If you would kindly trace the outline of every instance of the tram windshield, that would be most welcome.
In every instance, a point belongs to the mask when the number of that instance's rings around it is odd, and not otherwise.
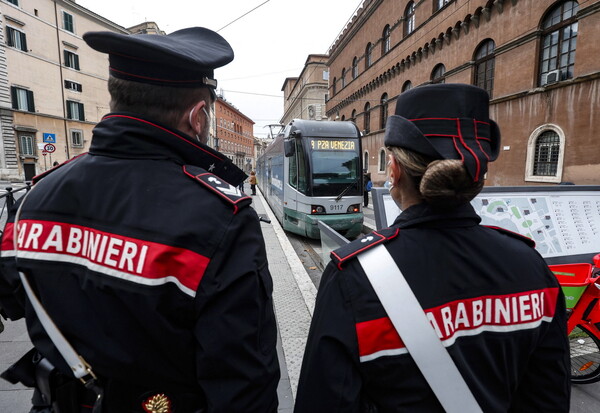
[[[337,195],[348,188],[344,195],[362,195],[361,188],[362,183],[359,168],[359,145],[357,139],[338,139],[312,138],[309,143],[313,196],[326,196]]]

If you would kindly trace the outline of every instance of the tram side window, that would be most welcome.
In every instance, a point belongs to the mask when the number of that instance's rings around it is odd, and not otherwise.
[[[289,185],[297,189],[297,175],[298,177],[297,170],[297,151],[294,155],[289,158]]]
[[[301,140],[296,140],[296,152],[298,160],[297,159],[298,167],[298,185],[297,189],[301,192],[306,194],[307,190],[307,179],[306,162],[306,158],[304,149]]]

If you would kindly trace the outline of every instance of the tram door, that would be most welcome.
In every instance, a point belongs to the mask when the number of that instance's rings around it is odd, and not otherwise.
[[[300,156],[299,151],[302,147],[300,139],[295,141],[296,147],[294,153],[294,155],[288,158],[288,166],[287,170],[289,186],[295,190],[288,190],[284,191],[285,196],[284,203],[285,206],[295,211],[297,210],[297,193],[299,186],[299,181],[301,180],[299,176],[299,158]]]

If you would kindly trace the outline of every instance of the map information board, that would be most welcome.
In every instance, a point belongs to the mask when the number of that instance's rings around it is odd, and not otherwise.
[[[499,194],[481,194],[472,201],[475,210],[482,218],[482,224],[498,226],[531,238],[536,242],[536,249],[545,257],[572,255],[600,252],[600,193],[591,193],[571,194],[567,192],[558,194],[544,193],[534,193],[527,195],[515,193]]]
[[[590,257],[600,252],[600,186],[582,186],[571,185],[567,186],[487,187],[471,202],[475,210],[481,216],[483,225],[496,226],[527,236],[535,241],[538,252],[550,262],[568,262]],[[400,211],[391,198],[388,191],[384,190],[378,193],[378,199],[374,199],[374,207],[378,204],[381,208],[375,208],[375,216],[378,229],[391,225],[394,218]],[[558,261],[552,258],[566,258]]]

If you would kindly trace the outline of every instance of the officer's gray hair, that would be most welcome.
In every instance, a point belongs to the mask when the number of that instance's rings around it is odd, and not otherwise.
[[[186,114],[195,103],[204,100],[210,105],[212,101],[209,90],[205,88],[179,88],[154,85],[120,79],[110,76],[108,83],[108,89],[111,96],[110,107],[111,112],[132,112],[146,117],[176,129],[183,114]]]
[[[411,179],[415,187],[426,202],[436,208],[447,209],[453,208],[461,204],[469,202],[480,192],[484,185],[483,180],[474,183],[461,160],[435,160],[412,151],[397,147],[387,147],[396,160]]]

